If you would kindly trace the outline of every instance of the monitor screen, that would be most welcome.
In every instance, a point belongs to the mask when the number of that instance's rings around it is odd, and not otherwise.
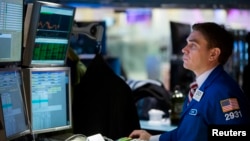
[[[1,66],[11,64],[17,64],[21,63],[22,47],[23,24],[23,0],[0,0],[0,51],[0,64]]]
[[[170,21],[171,36],[172,42],[172,53],[175,55],[182,55],[182,50],[181,52],[182,48],[186,45],[186,40],[191,31],[191,25],[189,24],[177,22]]]
[[[70,67],[44,67],[42,68],[27,68],[23,69],[24,80],[27,100],[28,109],[31,123],[31,133],[36,134],[50,132],[62,130],[70,129],[72,125],[71,114],[71,94]]]
[[[36,1],[36,2],[28,4],[27,9],[25,20],[25,23],[29,23],[29,27],[26,27],[25,31],[25,36],[24,40],[25,44],[23,58],[23,65],[31,67],[34,66],[64,66],[67,56],[67,52],[69,45],[69,40],[73,22],[74,20],[75,8],[66,6],[60,4],[45,2]],[[30,16],[30,18],[27,17]]]
[[[27,108],[24,96],[24,89],[23,85],[21,69],[16,68],[16,69],[12,68],[6,69],[1,68],[3,69],[0,69],[0,103],[0,116],[1,120],[0,127],[0,139],[1,141],[14,139],[30,133],[30,129],[28,117]]]

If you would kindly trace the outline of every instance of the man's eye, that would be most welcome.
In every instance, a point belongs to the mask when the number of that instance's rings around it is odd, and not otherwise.
[[[196,48],[196,44],[191,44],[190,48],[191,47],[192,48]]]
[[[192,48],[196,45],[193,44],[189,44],[189,47]]]

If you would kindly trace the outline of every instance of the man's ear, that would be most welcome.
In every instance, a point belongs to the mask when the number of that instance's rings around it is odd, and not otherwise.
[[[213,61],[218,58],[221,52],[222,51],[218,48],[213,48],[210,50],[210,54],[209,59],[211,61]]]

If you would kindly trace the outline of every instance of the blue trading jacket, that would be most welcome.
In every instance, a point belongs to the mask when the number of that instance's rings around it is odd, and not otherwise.
[[[250,109],[249,101],[246,96],[236,82],[224,71],[223,66],[220,65],[214,69],[202,85],[196,92],[193,99],[187,107],[187,98],[184,103],[181,121],[177,128],[172,131],[167,132],[163,133],[160,137],[160,141],[207,141],[208,137],[209,125],[229,125],[250,124],[250,114],[249,107]],[[233,106],[227,108],[229,101],[233,101]]]

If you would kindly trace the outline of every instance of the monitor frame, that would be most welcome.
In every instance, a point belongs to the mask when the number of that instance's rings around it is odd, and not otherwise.
[[[71,88],[71,79],[70,68],[68,67],[44,67],[40,68],[24,68],[22,69],[24,78],[25,89],[26,91],[27,105],[29,113],[30,124],[31,128],[31,133],[34,134],[40,134],[44,133],[53,132],[64,130],[71,129],[73,124],[72,123],[72,107]],[[66,104],[67,116],[66,114],[69,123],[66,125],[56,127],[52,127],[43,129],[37,129],[39,130],[32,129],[33,120],[32,113],[33,113],[32,106],[32,93],[31,95],[32,89],[31,90],[32,83],[31,78],[32,72],[47,72],[45,71],[55,72],[59,71],[63,71],[67,73],[68,78],[68,82],[67,86],[68,86],[66,94],[68,94],[64,97],[66,97]]]
[[[11,66],[15,65],[16,66],[20,66],[22,61],[23,46],[23,42],[24,20],[24,1],[22,0],[8,1],[10,0],[0,0],[2,7],[6,7],[6,16],[4,13],[2,18],[1,16],[1,18],[3,23],[0,23],[0,35],[2,40],[8,45],[10,45],[10,47],[8,51],[10,56],[6,56],[7,52],[4,52],[4,56],[1,56],[4,58],[0,58],[0,66],[2,67],[7,66]],[[11,21],[19,21],[15,23],[13,23],[9,22],[7,18]],[[21,4],[20,9],[15,5],[17,5]],[[13,6],[13,9],[8,10],[8,9]],[[5,50],[6,51],[6,47],[1,47]],[[2,45],[3,46],[3,41],[0,41]],[[19,15],[20,13],[20,17],[18,17]],[[5,23],[8,22],[8,24]],[[15,30],[12,29],[16,28],[15,29]],[[2,52],[1,49],[0,52]]]
[[[35,2],[27,4],[27,10],[25,15],[24,36],[24,40],[23,47],[24,45],[22,61],[22,66],[29,67],[50,67],[48,66],[54,67],[65,66],[67,58],[67,54],[70,43],[70,38],[73,22],[74,24],[75,9],[76,8],[65,5],[51,2],[43,1],[35,1]],[[42,9],[46,9],[51,11],[57,13],[61,14],[63,12],[59,12],[64,10],[65,14],[64,16],[68,15],[69,17],[69,24],[67,27],[67,32],[63,31],[57,32],[52,32],[54,33],[67,35],[62,37],[51,35],[51,37],[38,36],[38,31],[41,31],[38,27]],[[67,48],[65,49],[64,49],[62,55],[63,55],[63,59],[57,59],[59,60],[54,59],[36,60],[33,59],[34,51],[36,45],[49,44],[46,46],[55,45],[62,46],[56,48]],[[47,30],[49,34],[51,30]],[[27,24],[29,25],[27,28]]]
[[[0,69],[0,73],[5,72],[9,73],[16,72],[20,73],[21,80],[20,91],[21,92],[20,94],[21,100],[23,107],[24,116],[27,128],[28,129],[26,129],[22,131],[17,132],[11,135],[10,136],[6,135],[6,131],[5,128],[3,110],[2,103],[2,99],[0,98],[0,131],[0,140],[3,141],[7,141],[19,138],[23,136],[27,135],[31,133],[30,126],[30,122],[28,114],[27,103],[25,95],[24,83],[23,79],[22,70],[20,67],[15,67],[17,68],[2,68]]]

